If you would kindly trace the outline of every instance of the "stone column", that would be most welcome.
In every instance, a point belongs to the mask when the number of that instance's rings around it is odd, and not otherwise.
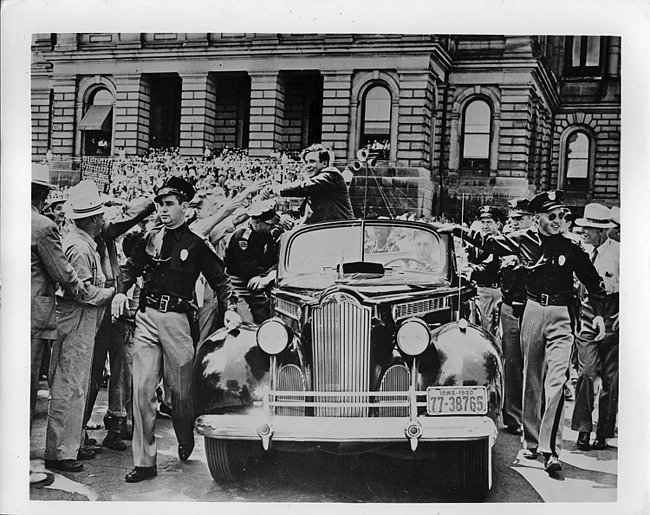
[[[282,74],[275,72],[250,73],[251,80],[250,124],[249,135],[249,154],[254,157],[268,157],[273,150],[281,150],[284,146],[283,128],[285,104],[285,85]]]
[[[212,149],[214,145],[216,113],[216,87],[214,77],[207,73],[199,73],[195,74],[181,74],[182,82],[181,117],[180,122],[180,150],[182,155],[191,156],[199,156],[203,155],[205,147]]]
[[[117,94],[115,101],[114,126],[114,150],[118,153],[120,148],[124,149],[126,155],[142,155],[149,147],[150,107],[151,88],[147,80],[140,74],[114,75]]]
[[[398,113],[398,127],[396,160],[404,165],[413,167],[424,166],[430,162],[431,148],[431,140],[434,86],[433,78],[428,70],[400,73],[400,93]]]
[[[337,161],[344,161],[353,158],[352,153],[356,149],[349,149],[349,134],[353,132],[351,128],[351,103],[352,73],[348,71],[322,71],[323,79],[322,135],[321,140],[324,145],[334,150]]]

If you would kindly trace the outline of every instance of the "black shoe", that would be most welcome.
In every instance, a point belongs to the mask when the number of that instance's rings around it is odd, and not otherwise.
[[[85,460],[94,459],[95,457],[95,452],[86,447],[83,447],[79,449],[77,456],[77,460]]]
[[[582,451],[587,451],[591,449],[590,440],[590,433],[588,432],[584,432],[580,431],[579,434],[576,444],[578,449]]]
[[[113,450],[122,451],[126,450],[127,446],[122,439],[118,431],[109,431],[103,441],[103,446]]]
[[[547,455],[549,456],[545,456],[544,463],[544,469],[550,476],[562,470],[562,466],[557,456],[551,455]]]
[[[157,466],[147,467],[137,467],[137,466],[125,476],[125,481],[129,483],[134,483],[153,478],[157,476]]]
[[[509,425],[505,428],[507,432],[513,435],[521,436],[523,434],[521,426],[517,425]]]
[[[601,437],[597,436],[593,442],[592,447],[595,450],[602,450],[606,449],[610,447],[607,443],[607,439],[605,437]]]
[[[78,461],[70,459],[62,460],[49,460],[45,459],[45,468],[50,470],[54,470],[66,472],[77,472],[83,470],[83,464]]]
[[[194,447],[194,443],[193,442],[189,444],[179,444],[178,447],[178,451],[179,459],[184,462],[188,460],[193,451]]]
[[[523,454],[524,458],[531,460],[533,460],[537,459],[538,455],[538,453],[537,448],[532,448],[528,449],[525,449]]]

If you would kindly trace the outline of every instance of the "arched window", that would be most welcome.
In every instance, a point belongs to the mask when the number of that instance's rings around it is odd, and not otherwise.
[[[362,112],[361,132],[359,148],[369,146],[378,150],[380,159],[388,159],[390,147],[391,131],[391,96],[389,90],[385,87],[381,85],[376,85],[369,88],[366,92],[363,99]]]
[[[464,112],[462,126],[462,140],[461,167],[486,169],[489,168],[492,119],[492,114],[490,106],[485,100],[477,99],[467,103]]]
[[[111,155],[112,143],[112,114],[114,98],[111,92],[107,89],[103,88],[99,88],[89,96],[84,109],[84,115],[79,125],[79,129],[82,131],[83,147],[83,155],[90,156],[106,156]]]
[[[564,152],[564,183],[562,188],[573,191],[580,191],[587,190],[589,186],[590,172],[591,168],[592,142],[588,133],[583,130],[575,130],[566,137]]]

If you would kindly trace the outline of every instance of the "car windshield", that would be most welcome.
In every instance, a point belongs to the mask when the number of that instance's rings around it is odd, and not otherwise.
[[[340,270],[342,264],[363,262],[372,263],[380,263],[384,269],[381,283],[400,281],[417,282],[439,282],[447,279],[448,267],[446,245],[439,235],[432,230],[407,224],[367,222],[341,226],[323,227],[310,231],[300,233],[290,240],[285,257],[285,271],[287,275],[294,276],[312,274],[326,274]],[[366,280],[372,280],[373,275],[378,276],[376,269],[369,268],[366,274],[362,265],[355,268],[357,278],[362,277]]]

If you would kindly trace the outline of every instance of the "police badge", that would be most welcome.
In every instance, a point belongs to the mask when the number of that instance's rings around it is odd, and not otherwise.
[[[563,267],[566,261],[566,257],[564,255],[560,255],[558,259],[558,264]]]
[[[188,250],[186,249],[182,249],[180,253],[180,258],[183,262],[184,261],[187,259],[188,255]]]

